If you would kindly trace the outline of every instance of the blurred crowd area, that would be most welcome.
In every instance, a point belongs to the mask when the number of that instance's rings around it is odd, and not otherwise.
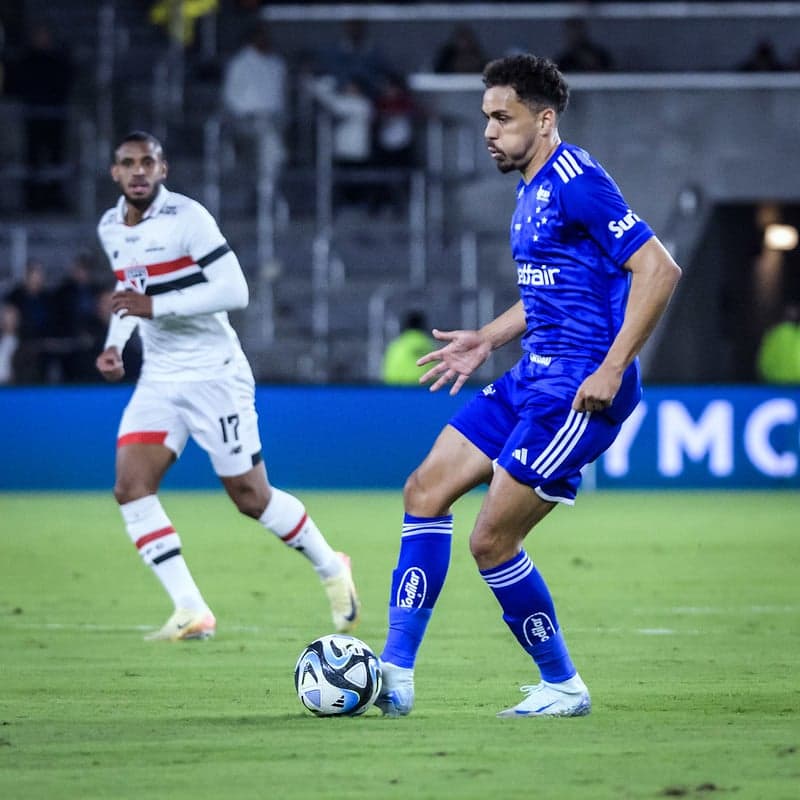
[[[665,63],[678,19],[669,19],[657,43],[615,32],[621,23],[591,14],[593,3],[559,4],[560,15],[511,21],[499,17],[459,18],[457,11],[432,21],[421,38],[412,13],[396,25],[368,11],[380,4],[363,4],[364,16],[332,13],[324,19],[282,21],[279,5],[251,0],[139,0],[74,3],[67,0],[1,0],[0,5],[0,101],[4,118],[0,139],[0,227],[75,223],[77,232],[56,251],[39,252],[0,266],[0,383],[54,383],[95,381],[94,358],[103,344],[113,279],[94,241],[93,222],[116,197],[107,173],[115,140],[132,128],[145,128],[164,138],[168,158],[182,178],[180,189],[206,202],[208,165],[197,154],[208,151],[208,129],[197,122],[213,115],[221,119],[225,136],[217,143],[216,168],[224,175],[241,176],[225,192],[232,219],[255,221],[264,184],[277,190],[270,206],[271,226],[287,215],[302,216],[309,185],[301,183],[296,203],[287,176],[319,168],[319,131],[310,127],[309,105],[324,109],[330,120],[330,164],[359,178],[334,183],[331,202],[337,213],[347,209],[366,220],[392,219],[405,212],[410,189],[402,180],[390,191],[373,179],[425,166],[421,124],[429,111],[410,85],[412,74],[478,75],[489,58],[525,50],[545,37],[545,51],[567,74],[674,71],[682,62]],[[708,47],[702,69],[721,72],[791,72],[800,70],[800,39],[757,24],[731,38],[729,23],[718,47]],[[129,377],[138,374],[136,342],[129,349]],[[265,258],[259,255],[258,275],[266,274]]]
[[[102,380],[95,368],[95,359],[103,348],[111,312],[112,281],[98,277],[105,274],[95,268],[92,254],[78,252],[71,260],[65,274],[59,277],[48,275],[44,264],[36,259],[26,262],[23,278],[6,293],[0,306],[0,384],[39,384],[88,383]],[[135,380],[138,375],[141,359],[141,349],[137,336],[125,349],[126,379]]]

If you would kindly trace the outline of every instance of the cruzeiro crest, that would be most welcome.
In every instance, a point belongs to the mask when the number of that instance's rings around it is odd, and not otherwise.
[[[129,267],[124,270],[124,287],[144,295],[146,290],[148,274],[146,267],[140,266]]]

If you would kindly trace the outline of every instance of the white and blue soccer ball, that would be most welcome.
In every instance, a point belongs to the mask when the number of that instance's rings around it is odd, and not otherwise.
[[[332,634],[318,638],[306,646],[298,658],[294,673],[295,687],[300,701],[305,708],[319,716],[355,716],[363,713],[373,704],[381,689],[381,672],[380,663],[374,652],[361,640],[350,635]]]

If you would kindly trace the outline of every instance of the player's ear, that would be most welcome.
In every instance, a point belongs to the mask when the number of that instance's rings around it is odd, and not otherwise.
[[[168,164],[166,160],[162,160],[162,179],[166,178],[168,173]]]
[[[111,176],[115,183],[119,183],[119,174],[118,165],[115,163],[110,166],[110,172]]]

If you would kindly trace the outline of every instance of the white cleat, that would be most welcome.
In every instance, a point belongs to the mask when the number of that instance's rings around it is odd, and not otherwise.
[[[590,695],[586,686],[578,674],[568,680],[560,683],[550,683],[543,681],[536,685],[521,686],[521,690],[528,696],[514,707],[498,712],[497,716],[505,718],[514,717],[569,717],[584,716],[590,713],[591,707]]]
[[[202,640],[213,637],[216,630],[216,620],[210,610],[199,611],[184,609],[177,609],[168,620],[160,629],[145,636],[145,640],[154,641],[160,640],[167,641]]]
[[[405,668],[386,662],[381,661],[382,681],[382,688],[374,704],[387,716],[396,717],[408,715],[413,708],[415,695],[414,688],[414,672],[412,668]]]
[[[329,600],[333,624],[336,631],[340,633],[346,633],[352,631],[358,624],[360,617],[360,604],[352,577],[350,559],[345,553],[337,553],[343,564],[343,569],[338,575],[322,580]]]

